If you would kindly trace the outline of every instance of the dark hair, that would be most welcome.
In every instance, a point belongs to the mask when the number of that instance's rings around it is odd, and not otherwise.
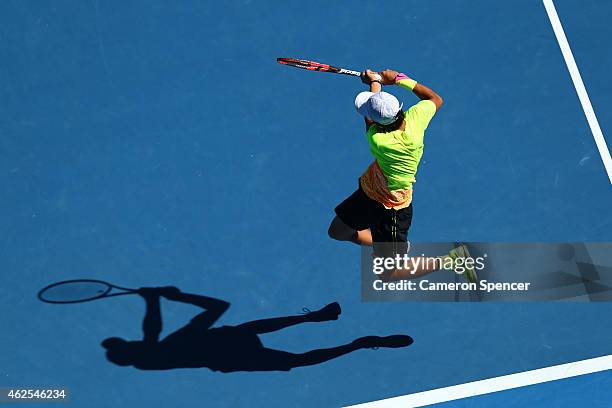
[[[404,120],[404,111],[400,109],[400,110],[397,114],[395,120],[391,123],[387,125],[384,125],[377,123],[376,124],[379,131],[385,133],[397,130],[401,127]]]

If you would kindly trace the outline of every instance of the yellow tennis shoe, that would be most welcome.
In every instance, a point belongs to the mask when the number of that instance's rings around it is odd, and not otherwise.
[[[464,259],[472,258],[469,252],[468,247],[464,244],[460,244],[454,248],[449,251],[448,255],[453,261],[454,266],[458,259],[462,259],[461,266],[466,270],[463,272],[468,282],[473,283],[478,283],[478,277],[476,272],[473,266],[473,262],[466,263]]]

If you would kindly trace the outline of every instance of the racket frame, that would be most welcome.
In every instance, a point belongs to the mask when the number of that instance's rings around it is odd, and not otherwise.
[[[57,282],[49,285],[40,290],[37,295],[38,299],[45,303],[56,304],[63,304],[80,303],[111,297],[137,293],[137,290],[118,286],[101,280],[91,279],[73,279]],[[79,300],[61,301],[56,301],[45,299],[43,295],[46,290],[62,285],[79,282],[80,283],[96,283],[106,285],[107,289],[102,293],[94,297]],[[114,289],[122,290],[125,292],[109,293]]]

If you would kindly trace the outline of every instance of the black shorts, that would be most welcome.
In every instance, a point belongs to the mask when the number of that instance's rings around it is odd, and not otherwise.
[[[358,189],[335,208],[335,213],[348,226],[358,231],[367,229],[371,230],[374,246],[375,256],[393,256],[397,254],[405,254],[408,249],[407,236],[412,220],[413,210],[412,203],[408,207],[397,210],[385,208],[382,204],[368,197],[359,184]]]

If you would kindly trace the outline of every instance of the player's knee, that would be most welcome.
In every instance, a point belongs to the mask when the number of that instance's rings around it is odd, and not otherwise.
[[[354,237],[355,231],[349,227],[337,217],[335,217],[329,226],[328,231],[328,236],[335,240],[345,241],[350,240]]]

